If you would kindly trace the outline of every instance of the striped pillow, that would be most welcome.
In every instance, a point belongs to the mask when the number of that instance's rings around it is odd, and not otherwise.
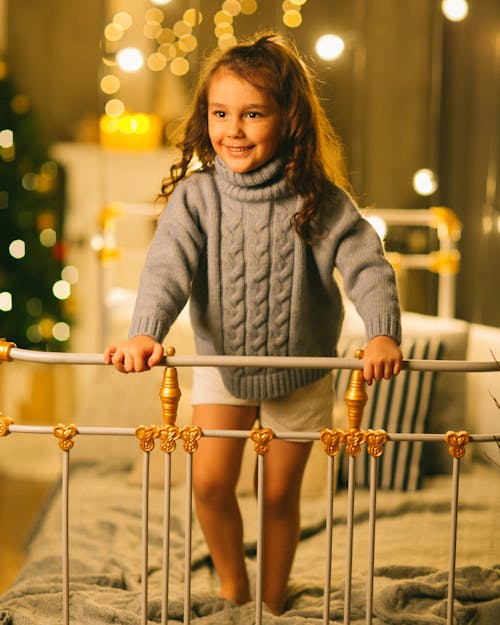
[[[421,433],[425,432],[430,407],[435,373],[427,371],[403,371],[400,375],[389,381],[383,380],[366,387],[368,398],[361,425],[362,429],[382,429],[389,433]],[[422,442],[400,442],[387,442],[379,462],[378,485],[381,489],[411,491],[421,487]],[[401,346],[405,359],[438,359],[441,353],[442,343],[439,338],[417,337],[404,339]],[[362,453],[356,458],[355,471],[355,479],[357,486],[369,487],[369,456],[363,446]],[[334,385],[338,407],[347,389],[351,370],[340,370],[334,373]],[[352,357],[356,349],[363,345],[363,339],[351,339],[339,345],[339,356]],[[347,481],[348,456],[343,453],[339,474],[340,485]],[[349,426],[345,423],[342,428]]]

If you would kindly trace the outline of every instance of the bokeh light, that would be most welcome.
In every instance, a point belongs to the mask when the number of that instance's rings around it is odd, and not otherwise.
[[[137,48],[133,47],[124,48],[117,53],[116,58],[119,67],[124,71],[128,73],[133,73],[141,69],[144,63],[143,53]]]
[[[12,295],[10,292],[4,291],[0,293],[0,310],[4,312],[8,312],[8,311],[12,310]]]
[[[20,259],[25,257],[26,250],[24,241],[20,239],[16,239],[10,243],[9,248],[9,252],[12,257],[16,259]]]
[[[413,179],[413,187],[416,193],[422,196],[430,196],[437,190],[438,186],[437,178],[434,172],[430,169],[426,168],[422,168],[415,172]]]
[[[464,20],[468,14],[469,8],[468,4],[466,0],[443,0],[441,4],[442,11],[444,15],[448,20],[456,22]]]
[[[335,34],[325,34],[318,39],[316,43],[315,49],[319,57],[324,60],[334,60],[339,58],[343,53],[345,49],[345,42],[341,37]]]
[[[52,292],[57,299],[64,300],[68,298],[71,294],[71,286],[66,280],[60,280],[55,282],[52,288]]]
[[[64,322],[56,322],[52,328],[52,336],[57,340],[61,342],[67,341],[70,337],[71,332],[68,324]]]

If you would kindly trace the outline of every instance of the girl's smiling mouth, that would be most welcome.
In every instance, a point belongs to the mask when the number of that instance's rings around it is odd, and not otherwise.
[[[236,153],[248,151],[253,147],[251,146],[229,146],[225,145],[226,149],[232,152],[236,152]]]

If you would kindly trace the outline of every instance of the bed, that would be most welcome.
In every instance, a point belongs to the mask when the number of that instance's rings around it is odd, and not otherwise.
[[[76,466],[72,471],[71,518],[70,623],[119,623],[124,625],[141,623],[141,487],[128,482],[128,466],[109,466],[102,464]],[[377,534],[373,623],[437,624],[446,622],[450,489],[449,479],[434,476],[419,493],[380,492]],[[498,558],[498,492],[491,487],[498,482],[497,467],[484,464],[463,475],[457,561],[455,623],[497,624],[500,611],[500,568]],[[41,518],[28,548],[28,560],[15,583],[0,601],[0,622],[4,624],[43,625],[62,623],[62,590],[60,519],[60,499],[55,493]],[[323,497],[304,500],[302,535],[291,579],[287,612],[280,619],[264,614],[264,623],[322,624],[325,539],[325,503]],[[251,604],[240,608],[216,598],[216,583],[207,550],[195,520],[192,535],[191,620],[200,624],[255,623],[255,605]],[[172,491],[172,525],[174,529],[171,539],[168,623],[184,623],[184,531],[185,489],[177,485]],[[149,585],[148,622],[159,623],[161,612],[163,505],[162,491],[154,491],[150,498],[148,581]],[[361,490],[358,494],[355,518],[356,545],[350,623],[365,623],[367,548],[366,540],[368,510],[367,493]],[[330,622],[344,622],[344,570],[346,495],[344,491],[336,494],[334,506],[334,554],[333,569]],[[253,497],[242,496],[249,570],[255,577],[255,555],[256,507]]]
[[[61,455],[61,474],[39,516],[26,547],[26,561],[13,585],[0,598],[0,624],[7,625],[107,624],[194,623],[204,624],[261,623],[319,624],[332,623],[498,625],[500,612],[500,454],[495,426],[500,413],[493,397],[499,381],[494,367],[488,366],[489,373],[406,371],[396,380],[379,389],[371,387],[360,430],[375,431],[383,424],[391,436],[378,460],[364,452],[352,457],[343,445],[332,453],[317,439],[304,481],[301,537],[291,577],[286,613],[275,618],[255,602],[239,607],[216,597],[217,580],[190,502],[189,469],[194,451],[185,449],[180,438],[171,452],[163,451],[157,438],[144,450],[135,425],[161,422],[158,392],[162,368],[141,376],[121,376],[111,368],[95,367],[91,390],[75,415],[77,433],[69,434],[70,449],[64,449],[64,436],[53,439],[54,455]],[[491,361],[491,350],[500,347],[499,330],[473,327],[463,322],[407,313],[404,317],[405,353],[416,359],[461,360],[472,354],[479,361]],[[245,541],[249,572],[258,596],[259,510],[253,494],[250,465],[262,459],[249,440],[238,491],[245,521]],[[177,423],[178,437],[189,421],[189,367],[177,367],[182,395]],[[348,359],[354,345],[359,344],[358,321],[352,316],[345,327],[341,351]],[[8,445],[26,431],[5,418],[0,445]],[[345,405],[339,401],[332,431],[348,431]],[[468,387],[481,383],[491,389],[466,412],[468,400],[475,392]],[[472,432],[469,444],[454,446],[444,435],[450,429],[459,437],[465,430]],[[341,400],[348,377],[340,370],[334,382]],[[168,574],[165,578],[165,521],[168,501]],[[185,343],[185,326],[175,327],[172,338]],[[449,613],[450,569],[453,583],[453,612]],[[53,435],[53,428],[38,427],[37,432]],[[165,471],[172,486],[165,497]],[[375,464],[377,489],[370,489]],[[64,522],[70,527],[65,540]]]
[[[15,447],[21,439],[40,435],[49,441],[42,449],[60,468],[27,542],[25,562],[16,580],[0,598],[1,625],[73,625],[229,624],[266,624],[317,625],[330,623],[388,625],[498,625],[500,621],[500,426],[498,360],[500,353],[500,330],[453,319],[459,224],[449,211],[432,210],[388,213],[384,217],[406,226],[407,219],[436,228],[440,246],[436,253],[393,258],[401,271],[414,267],[438,272],[438,316],[403,313],[404,356],[412,361],[488,364],[477,372],[414,369],[367,389],[367,402],[358,431],[389,433],[381,456],[371,455],[364,440],[359,454],[348,453],[344,435],[350,431],[344,399],[352,369],[338,369],[335,378],[336,404],[330,438],[320,440],[320,433],[303,433],[315,441],[304,479],[302,503],[302,532],[291,576],[286,611],[281,617],[272,617],[262,604],[259,570],[262,553],[260,508],[253,492],[253,466],[264,466],[263,454],[248,440],[238,491],[244,518],[247,560],[255,601],[240,607],[217,598],[217,580],[190,502],[190,465],[195,450],[180,440],[190,421],[190,366],[176,367],[182,398],[176,409],[175,450],[163,451],[157,435],[163,418],[157,392],[162,388],[162,366],[139,376],[120,376],[112,368],[99,366],[97,355],[84,354],[85,372],[78,380],[78,400],[60,426],[42,425],[34,413],[30,425],[16,425],[16,414],[0,414],[0,451],[10,464],[36,471],[40,444],[31,452]],[[119,338],[126,332],[134,292],[121,288],[118,293],[101,292],[103,332]],[[338,356],[347,361],[363,342],[362,323],[348,303]],[[166,339],[181,355],[169,359],[172,364],[195,353],[187,315],[182,313]],[[117,211],[113,210],[103,226],[103,241],[114,250]],[[116,271],[103,263],[100,283],[108,288]],[[12,376],[4,376],[4,390],[15,382],[16,362],[4,366]],[[0,341],[0,362],[9,360],[15,350]],[[144,211],[132,207],[134,237]],[[0,412],[9,397],[0,397]]]

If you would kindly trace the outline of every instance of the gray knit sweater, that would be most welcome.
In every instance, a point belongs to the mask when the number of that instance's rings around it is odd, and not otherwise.
[[[377,335],[393,336],[399,343],[401,337],[400,312],[394,272],[384,257],[379,238],[346,194],[334,185],[323,199],[320,211],[323,236],[310,245],[301,240],[290,225],[290,217],[300,208],[301,198],[291,194],[282,173],[282,161],[275,160],[255,171],[242,174],[232,172],[217,157],[215,167],[208,171],[195,173],[177,186],[160,218],[142,274],[129,335],[147,334],[161,343],[190,296],[191,319],[198,354],[210,355],[335,356],[343,315],[341,296],[333,275],[334,267],[342,274],[346,294],[352,300],[365,323],[367,340]],[[234,396],[259,400],[283,395],[324,375],[325,370],[309,369],[232,368],[222,367],[220,372],[228,389]]]

